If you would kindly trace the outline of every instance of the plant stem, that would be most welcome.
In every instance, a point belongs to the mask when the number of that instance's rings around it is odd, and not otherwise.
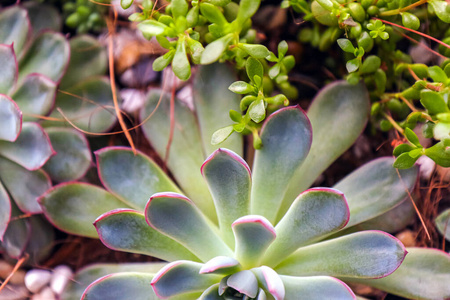
[[[383,12],[380,13],[380,16],[389,16],[396,15],[402,12],[407,11],[416,7],[420,5],[424,4],[428,2],[428,0],[421,0],[405,7],[398,9],[391,10]]]
[[[404,131],[391,116],[386,113],[383,113],[384,117],[392,124],[394,128],[402,134],[404,133]]]

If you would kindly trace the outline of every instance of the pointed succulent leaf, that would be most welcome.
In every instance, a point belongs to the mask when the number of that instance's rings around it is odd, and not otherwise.
[[[202,292],[210,286],[219,282],[222,276],[213,274],[198,274],[203,264],[189,261],[175,261],[162,268],[154,277],[151,284],[155,293],[158,297],[163,299],[170,298],[174,296],[197,292]]]
[[[302,166],[296,171],[289,183],[289,187],[284,198],[282,206],[279,215],[279,220],[288,209],[290,205],[300,192],[306,190],[323,171],[335,160],[351,146],[363,130],[368,119],[370,103],[367,91],[363,84],[355,85],[351,85],[346,82],[342,81],[329,85],[320,91],[310,106],[308,112],[308,117],[311,121],[314,139],[312,143],[310,152]]]
[[[105,74],[107,67],[107,56],[105,47],[93,37],[86,35],[82,35],[80,36],[76,36],[69,41],[70,49],[70,62],[64,76],[61,81],[60,88],[65,90],[76,84],[82,80],[92,76],[96,76]]]
[[[432,0],[428,2],[433,8],[437,16],[443,21],[447,23],[450,23],[450,16],[449,11],[450,13],[450,8],[449,4],[445,1],[436,0]]]
[[[0,154],[29,170],[36,170],[43,166],[51,156],[55,154],[47,134],[45,132],[39,124],[35,123],[23,123],[22,130],[19,136],[15,142],[0,141]]]
[[[252,57],[262,59],[267,57],[270,53],[270,52],[264,45],[256,44],[248,44],[244,43],[239,46]]]
[[[447,209],[438,216],[435,221],[438,229],[441,234],[448,240],[450,241],[450,209]]]
[[[211,273],[218,274],[226,274],[224,275],[230,274],[235,272],[239,269],[240,265],[239,261],[231,257],[223,256],[218,256],[213,258],[204,264],[201,268],[199,272],[201,274],[207,274]]]
[[[307,154],[310,148],[312,136],[311,126],[307,117],[300,107],[290,107],[278,110],[267,119],[261,131],[262,148],[256,152],[254,161],[253,178],[253,182],[251,198],[251,213],[261,215],[267,218],[270,222],[274,223],[282,200],[286,191],[287,183],[297,168],[301,165]]]
[[[9,97],[0,93],[0,110],[1,114],[0,121],[0,144],[2,140],[13,142],[17,139],[21,131],[22,127],[22,113],[16,103]]]
[[[99,176],[106,189],[139,211],[144,211],[145,206],[150,196],[155,193],[167,191],[180,193],[180,191],[168,176],[160,169],[158,165],[147,156],[140,152],[135,155],[131,149],[126,147],[108,147],[95,152]]]
[[[2,67],[2,71],[0,74],[0,94],[8,94],[14,87],[17,81],[18,75],[18,67],[15,53],[14,52],[13,45],[0,44],[0,64]]]
[[[232,229],[235,236],[235,255],[238,261],[240,261],[244,268],[249,268],[254,267],[259,264],[263,255],[272,242],[276,239],[276,233],[274,228],[266,218],[260,216],[248,215],[249,216],[242,217],[236,220],[232,225]]]
[[[250,57],[249,57],[246,62],[246,71],[249,78],[253,83],[254,81],[255,76],[257,76],[261,78],[262,79],[264,75],[264,70],[262,65],[260,61],[257,59]]]
[[[29,220],[25,218],[17,218],[23,214],[12,201],[11,204],[11,218],[5,233],[2,240],[0,244],[0,250],[3,254],[5,256],[15,259],[19,259],[23,255],[30,238],[31,233]]]
[[[210,189],[215,205],[218,217],[221,234],[227,243],[232,247],[234,246],[234,238],[230,229],[231,225],[236,219],[249,214],[250,202],[251,178],[250,168],[244,160],[232,151],[225,149],[218,149],[202,165],[201,171]]]
[[[85,175],[92,162],[90,150],[86,137],[78,131],[68,128],[53,127],[45,130],[49,137],[52,145],[57,154],[51,157],[48,162],[44,165],[44,169],[54,181],[61,182],[76,180]]]
[[[402,243],[397,239],[390,235],[380,231],[363,231],[301,248],[285,260],[279,265],[275,269],[278,273],[295,276],[302,276],[325,275],[336,277],[351,278],[379,278],[384,277],[392,273],[399,267],[407,253]]]
[[[246,295],[250,298],[255,298],[259,290],[258,283],[256,276],[249,270],[244,270],[231,275],[227,278],[227,286],[231,287],[240,293]]]
[[[198,261],[198,258],[185,248],[175,241],[152,228],[146,223],[145,216],[141,213],[137,211],[128,209],[117,209],[106,213],[95,220],[94,225],[97,230],[99,238],[108,248],[119,251],[123,251],[148,255],[164,260],[171,261],[181,259],[185,259]]]
[[[33,214],[43,212],[37,201],[38,197],[40,196],[51,187],[51,181],[47,174],[45,174],[42,170],[30,171],[6,159],[0,157],[0,177],[4,186],[22,212]]]
[[[276,300],[281,300],[285,299],[285,287],[281,278],[277,273],[277,272],[270,268],[266,266],[262,266],[258,268],[252,269],[252,271],[257,277],[259,282],[271,295]]]
[[[20,5],[27,10],[34,38],[44,31],[52,31],[57,32],[61,31],[62,27],[62,19],[60,14],[58,10],[53,6],[45,3],[29,2],[25,2]]]
[[[430,115],[434,115],[440,113],[449,112],[449,109],[443,97],[440,93],[433,91],[424,89],[420,94],[421,98],[420,101],[423,106],[427,109]],[[411,143],[415,144],[412,140]]]
[[[83,130],[96,133],[107,131],[114,123],[116,119],[113,104],[111,88],[109,80],[103,77],[91,77],[57,94],[55,105],[56,109],[51,113],[50,117],[62,120],[65,119],[58,110],[61,110],[65,117],[78,127]],[[44,126],[61,126],[61,121],[45,121]],[[73,127],[68,123],[64,123],[68,126]]]
[[[418,248],[407,248],[408,254],[400,267],[392,274],[386,278],[365,280],[360,280],[361,283],[383,290],[389,293],[410,299],[425,299],[429,300],[436,299],[448,299],[450,296],[450,271],[450,255],[442,251],[436,249]],[[355,282],[355,279],[350,280]]]
[[[99,300],[103,299],[120,300],[130,299],[129,298],[131,294],[134,300],[158,300],[158,298],[151,287],[150,283],[154,277],[154,275],[150,274],[135,272],[124,272],[122,273],[118,273],[105,276],[98,279],[89,285],[81,297],[82,300]]]
[[[53,249],[55,242],[55,234],[54,229],[51,224],[40,215],[34,215],[29,218],[30,228],[30,238],[28,242],[24,251],[29,257],[29,261],[33,263],[40,263],[50,255]]]
[[[86,289],[90,284],[101,277],[114,273],[127,272],[134,272],[154,274],[160,270],[167,263],[153,262],[151,263],[131,263],[109,264],[93,264],[78,270],[72,280],[68,283],[61,296],[61,299],[72,300],[79,300]]]
[[[228,125],[230,126],[226,126],[215,131],[212,135],[211,140],[211,144],[214,146],[218,145],[225,141],[234,131],[234,125]]]
[[[167,27],[166,25],[160,22],[153,20],[145,20],[137,25],[137,28],[146,36],[154,36],[158,35],[163,34]]]
[[[253,16],[256,12],[259,6],[261,1],[259,0],[241,0],[239,4],[239,8],[237,18],[238,23],[242,23],[246,21]]]
[[[3,237],[6,231],[11,215],[11,205],[9,196],[4,187],[0,182],[0,242],[3,241]]]
[[[160,193],[152,196],[149,201],[145,209],[145,215],[148,224],[160,232],[170,237],[188,249],[203,261],[209,260],[216,256],[233,256],[232,251],[217,234],[215,229],[194,204],[187,198],[179,194],[173,193]]]
[[[24,115],[23,118],[24,121],[37,121],[40,119],[36,116],[44,116],[48,114],[52,108],[54,104],[56,93],[56,83],[41,74],[30,74],[22,81],[17,89],[12,96],[12,97]]]
[[[299,294],[306,299],[313,300],[320,300],[324,299],[331,300],[356,300],[357,298],[350,288],[343,282],[335,278],[326,276],[297,277],[291,276],[285,276],[281,275],[280,278],[282,279],[286,292],[285,299],[295,299]]]
[[[204,2],[200,4],[200,10],[202,14],[207,20],[220,26],[226,26],[227,23],[228,25],[228,22],[220,9],[215,5],[208,3]]]
[[[202,211],[207,216],[213,221],[217,220],[213,201],[208,189],[207,185],[198,171],[201,167],[205,158],[202,147],[201,138],[197,122],[193,113],[186,105],[182,104],[179,100],[175,99],[174,115],[175,123],[171,125],[170,118],[171,111],[169,95],[153,90],[149,95],[147,104],[141,112],[141,120],[145,120],[155,109],[160,99],[162,100],[156,112],[142,127],[145,135],[159,155],[163,160],[168,154],[167,165],[172,172],[181,189],[189,196]],[[174,125],[173,136],[170,144],[170,148],[166,148],[171,137],[170,127]]]
[[[265,119],[266,115],[265,103],[263,99],[259,99],[251,103],[248,109],[248,114],[252,120],[256,123],[259,123]]]
[[[172,61],[172,69],[174,73],[179,79],[184,80],[188,80],[191,75],[191,70],[189,61],[187,56],[186,49],[185,40],[183,39],[179,39],[181,40],[178,40],[176,51]]]
[[[412,191],[417,179],[418,173],[418,168],[414,167],[406,170],[399,170],[399,173],[392,167],[393,157],[384,157],[372,161],[362,166],[339,182],[333,187],[343,192],[347,199],[350,210],[350,219],[346,228],[353,226],[376,217],[388,211],[401,203],[408,195],[408,190]]]
[[[61,79],[67,67],[69,61],[70,51],[69,43],[68,42],[63,35],[50,32],[45,32],[36,38],[25,55],[20,61],[19,68],[20,72],[19,77],[20,82],[27,75],[33,73],[39,73],[44,75],[57,82]]]
[[[208,44],[205,48],[202,54],[200,61],[201,64],[205,65],[213,63],[217,61],[222,55],[226,50],[229,45],[233,39],[233,35],[232,33],[224,36]]]
[[[341,192],[337,190],[326,188],[315,188],[306,191],[299,195],[286,214],[276,226],[277,238],[268,250],[264,259],[264,264],[275,266],[287,256],[292,253],[300,247],[317,241],[344,227],[348,222],[350,215],[349,209],[345,197]]]
[[[48,220],[56,227],[68,233],[94,238],[98,238],[97,232],[92,224],[98,216],[111,210],[119,208],[129,208],[127,205],[111,194],[104,190],[96,186],[84,183],[66,183],[55,186],[40,197],[38,201],[41,205],[44,213]]]
[[[212,285],[204,291],[200,297],[199,296],[198,300],[219,300],[223,299],[219,294],[219,284],[216,284]]]
[[[22,52],[31,32],[30,23],[28,16],[27,11],[21,8],[17,5],[1,10],[0,15],[0,28],[2,29],[0,32],[0,44],[14,45],[14,50],[18,56]]]
[[[204,151],[206,155],[210,155],[218,146],[213,146],[210,142],[212,134],[217,130],[224,127],[230,123],[229,117],[222,112],[232,110],[239,111],[239,105],[240,97],[228,90],[228,86],[235,81],[236,75],[227,64],[216,64],[201,66],[197,69],[193,84],[193,96],[195,109],[200,129]],[[243,157],[243,139],[241,135],[235,135],[230,137],[219,146],[222,147],[232,150],[240,156]]]

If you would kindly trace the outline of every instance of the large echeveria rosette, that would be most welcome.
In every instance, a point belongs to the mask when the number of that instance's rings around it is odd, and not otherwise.
[[[324,188],[307,190],[298,196],[282,219],[272,226],[289,178],[303,161],[309,150],[311,142],[311,127],[305,114],[298,108],[287,108],[280,111],[270,117],[262,131],[263,149],[256,154],[253,175],[245,162],[233,152],[223,149],[216,150],[202,166],[202,172],[211,192],[218,220],[218,226],[211,222],[189,198],[176,193],[159,193],[152,196],[146,206],[144,214],[129,209],[112,211],[98,218],[95,224],[101,239],[110,248],[123,250],[152,244],[153,252],[160,252],[156,256],[174,262],[170,263],[153,276],[142,274],[127,274],[128,280],[143,283],[142,289],[149,291],[147,284],[151,281],[154,293],[149,299],[168,298],[181,299],[295,299],[300,294],[309,299],[355,299],[355,296],[345,283],[335,278],[382,278],[396,270],[403,260],[406,252],[402,244],[390,235],[377,231],[364,231],[329,240],[318,242],[343,228],[349,220],[349,209],[343,194],[336,190]],[[97,299],[102,286],[109,284],[117,279],[112,275],[99,280],[91,285],[84,294],[84,299]],[[284,140],[285,135],[277,135],[278,130],[288,124],[292,125],[288,128],[289,136],[297,142]],[[274,196],[268,189],[276,189],[278,193],[278,204],[272,201]],[[272,166],[266,166],[269,153]],[[262,188],[266,193],[255,193]],[[288,144],[299,146],[295,150]],[[256,210],[264,215],[254,215]]]

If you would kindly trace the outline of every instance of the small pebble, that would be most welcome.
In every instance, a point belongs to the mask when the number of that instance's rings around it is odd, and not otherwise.
[[[18,285],[22,285],[24,284],[25,274],[26,274],[25,271],[21,270],[17,270],[13,275],[11,278],[9,282],[12,284]]]
[[[65,287],[69,281],[73,276],[73,272],[72,271],[69,267],[64,265],[59,265],[61,266],[57,266],[53,271],[53,274],[50,282],[50,286],[53,292],[57,294],[58,295],[62,294],[63,291]]]
[[[0,300],[23,300],[28,299],[29,293],[25,286],[7,284],[0,292]]]
[[[403,243],[405,247],[412,247],[416,246],[415,235],[412,231],[407,229],[397,234],[396,237]]]
[[[40,291],[45,285],[48,285],[52,276],[51,272],[46,270],[45,270],[34,269],[27,272],[25,278],[25,285],[31,293],[36,293]]]
[[[30,300],[56,300],[57,298],[55,294],[50,287],[45,287],[42,291],[37,294],[34,294],[31,298]]]
[[[13,266],[12,266],[5,261],[1,260],[0,261],[0,278],[4,279],[9,276],[9,275],[12,271],[13,270]]]

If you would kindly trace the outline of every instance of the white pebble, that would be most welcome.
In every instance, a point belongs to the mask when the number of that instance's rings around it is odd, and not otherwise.
[[[57,266],[53,271],[53,274],[50,282],[50,286],[54,293],[58,295],[62,294],[66,285],[73,276],[73,272],[72,271],[69,267],[64,265],[59,265],[61,266]]]
[[[34,294],[31,298],[30,300],[55,300],[57,299],[56,296],[50,287],[45,287],[42,291],[37,294]]]
[[[25,276],[25,285],[31,293],[36,293],[40,291],[43,287],[49,283],[52,276],[51,272],[46,270],[33,269],[29,271],[28,271]]]

